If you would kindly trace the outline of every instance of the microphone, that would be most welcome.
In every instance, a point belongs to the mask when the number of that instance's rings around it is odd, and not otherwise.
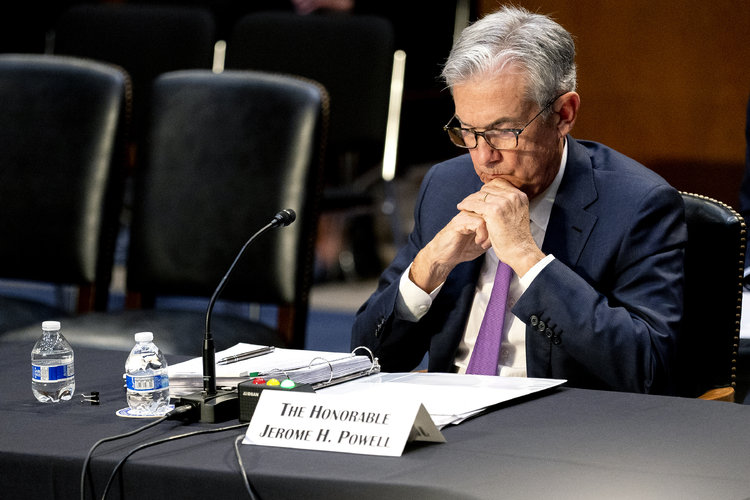
[[[268,230],[275,227],[285,227],[295,221],[297,215],[292,209],[286,208],[276,213],[271,221],[251,236],[243,246],[237,255],[211,297],[207,308],[205,322],[205,330],[202,349],[203,373],[203,391],[181,397],[180,402],[200,407],[200,422],[212,423],[225,421],[239,416],[238,394],[236,390],[232,391],[216,391],[216,370],[214,341],[211,332],[211,320],[213,308],[219,295],[224,288],[228,279],[241,257],[252,241]]]
[[[291,209],[283,209],[275,215],[271,224],[275,227],[283,226],[287,226],[294,222],[296,218],[296,213]]]

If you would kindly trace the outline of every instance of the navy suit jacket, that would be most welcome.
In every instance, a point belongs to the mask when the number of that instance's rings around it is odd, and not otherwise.
[[[567,379],[570,386],[635,392],[668,393],[673,391],[672,366],[675,341],[682,315],[683,289],[683,257],[687,234],[681,195],[660,177],[628,157],[598,143],[575,140],[568,135],[568,161],[551,213],[542,249],[556,258],[532,282],[511,311],[526,324],[527,375],[533,377]],[[396,318],[395,307],[400,277],[416,255],[457,213],[456,204],[482,186],[468,154],[433,166],[423,180],[414,211],[414,228],[407,242],[381,276],[377,290],[358,311],[352,331],[352,347],[367,346],[376,354],[384,371],[409,371],[417,366],[429,351],[429,371],[453,371],[454,358],[468,318],[483,257],[460,264],[451,272],[427,314],[417,323]]]

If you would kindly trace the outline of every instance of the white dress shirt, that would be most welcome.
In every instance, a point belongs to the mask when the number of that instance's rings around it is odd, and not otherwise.
[[[498,365],[498,374],[502,376],[526,376],[525,331],[525,324],[509,311],[538,274],[555,257],[548,255],[534,266],[522,277],[512,274],[507,300],[502,342]],[[499,260],[493,250],[486,252],[476,287],[473,301],[466,326],[456,355],[454,368],[457,373],[465,373],[491,293]],[[413,283],[409,278],[410,267],[402,274],[399,285],[399,294],[396,305],[396,313],[399,318],[416,322],[427,313],[434,299],[442,288],[442,284],[428,294]],[[563,176],[567,155],[567,141],[563,150],[560,169],[550,186],[542,193],[530,201],[530,227],[535,243],[541,248],[555,197]]]

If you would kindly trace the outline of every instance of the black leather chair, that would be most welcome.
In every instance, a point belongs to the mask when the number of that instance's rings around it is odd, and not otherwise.
[[[743,218],[729,206],[721,202],[698,194],[682,193],[688,231],[688,242],[685,254],[685,272],[684,325],[678,348],[679,389],[682,396],[729,401],[734,401],[742,303],[742,286],[746,240],[746,228]]]
[[[147,147],[142,168],[136,177],[127,271],[127,307],[123,310],[90,314],[63,321],[63,332],[73,345],[130,350],[136,331],[154,331],[155,341],[167,354],[200,355],[208,301],[249,236],[270,222],[279,209],[291,208],[298,216],[292,225],[268,231],[250,245],[227,282],[214,311],[212,333],[218,351],[240,342],[299,348],[304,347],[309,295],[312,278],[314,232],[317,221],[317,204],[320,192],[322,147],[327,121],[327,97],[321,85],[291,77],[246,71],[227,71],[217,75],[209,70],[188,70],[164,74],[155,80]],[[251,303],[278,312],[278,320],[259,321],[248,313]],[[244,311],[244,315],[232,314],[233,306]],[[182,307],[192,300],[193,307]]]
[[[0,277],[10,280],[2,288],[7,296],[0,298],[0,333],[30,324],[39,332],[42,321],[58,315],[106,308],[121,201],[130,90],[129,76],[120,68],[79,58],[34,54],[0,54],[0,218]],[[66,293],[54,293],[72,285],[77,292],[76,306],[65,304]],[[50,285],[52,290],[46,304],[36,300]]]
[[[355,263],[356,269],[344,266],[351,276],[376,276],[383,270],[374,254],[377,245],[373,235],[373,217],[379,214],[383,198],[391,192],[385,189],[382,169],[391,94],[393,89],[400,96],[400,88],[392,89],[391,82],[394,64],[395,40],[392,24],[386,18],[364,15],[325,15],[307,16],[286,12],[256,12],[242,17],[236,23],[227,42],[225,68],[230,69],[247,69],[294,74],[313,79],[323,85],[329,93],[331,102],[331,119],[326,157],[325,180],[322,208],[328,220],[344,226],[344,231],[360,231],[369,225],[362,236],[363,244],[350,240],[347,250],[359,257]],[[397,110],[391,117],[397,132],[400,114]],[[388,205],[396,204],[396,200],[391,197]],[[396,140],[393,144],[395,158]],[[400,106],[400,98],[395,102]]]
[[[216,33],[215,20],[210,10],[205,7],[182,5],[151,5],[120,3],[83,3],[71,6],[63,11],[55,21],[52,49],[54,54],[69,55],[109,62],[121,66],[130,74],[133,84],[133,121],[132,148],[137,147],[145,130],[151,86],[155,78],[165,72],[186,69],[208,69],[212,67]],[[131,152],[131,163],[137,156]]]

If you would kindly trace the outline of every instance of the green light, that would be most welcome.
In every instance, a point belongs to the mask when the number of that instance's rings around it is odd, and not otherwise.
[[[290,379],[286,379],[281,382],[280,387],[284,389],[293,389],[296,385],[294,381]]]

